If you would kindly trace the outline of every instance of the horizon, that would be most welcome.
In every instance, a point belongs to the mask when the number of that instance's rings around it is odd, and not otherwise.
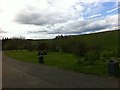
[[[78,35],[95,33],[99,32],[110,31],[114,30],[119,29],[119,24],[118,26],[119,17],[118,19],[119,14],[119,10],[120,6],[119,5],[118,0],[115,1],[111,0],[102,1],[98,0],[87,1],[77,0],[60,0],[62,1],[56,0],[9,0],[11,1],[5,0],[0,0],[0,39],[7,37],[9,38],[16,37],[25,37],[25,39],[52,39],[59,35],[67,36],[68,35]]]
[[[58,35],[53,38],[41,39],[27,39],[24,37],[19,36],[17,37],[9,37],[11,38],[7,37],[1,38],[0,40],[9,39],[14,39],[15,38],[28,40],[52,40],[56,38],[58,36],[68,37],[73,36],[81,36],[86,35],[97,34],[101,33],[112,32],[120,30],[120,29],[116,29],[118,30],[110,30],[106,31],[96,32],[85,34],[73,35],[63,35],[65,36],[61,35]]]

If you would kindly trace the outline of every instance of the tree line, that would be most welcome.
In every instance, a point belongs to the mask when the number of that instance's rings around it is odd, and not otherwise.
[[[42,50],[53,51],[58,52],[63,51],[61,52],[73,53],[80,56],[85,56],[86,52],[90,50],[92,50],[96,52],[99,52],[100,48],[101,49],[100,45],[93,46],[89,47],[85,42],[81,41],[80,41],[69,39],[65,37],[61,36],[57,36],[57,37],[51,40],[37,40],[25,39],[21,37],[17,38],[19,37],[9,38],[11,39],[6,38],[2,40],[2,49],[4,50],[8,50],[13,51],[13,50],[17,51],[26,50],[31,51],[36,50],[40,50],[38,49]]]

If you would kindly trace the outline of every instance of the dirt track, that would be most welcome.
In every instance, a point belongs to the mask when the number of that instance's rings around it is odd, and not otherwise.
[[[92,75],[86,75],[81,73],[77,73],[72,71],[67,71],[62,69],[58,69],[56,68],[43,65],[35,64],[31,63],[23,62],[8,58],[8,57],[3,56],[3,74],[2,72],[3,78],[3,88],[117,88],[118,86],[118,80],[111,78],[105,78]]]

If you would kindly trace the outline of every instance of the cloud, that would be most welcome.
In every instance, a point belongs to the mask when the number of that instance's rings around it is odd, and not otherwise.
[[[51,2],[46,1],[46,7],[43,9],[39,9],[41,8],[35,7],[33,4],[32,6],[30,5],[25,8],[27,9],[25,9],[18,14],[15,20],[16,22],[24,24],[39,25],[53,24],[67,22],[69,20],[79,19],[77,18],[80,17],[82,18],[83,9],[84,9],[82,5],[80,4],[76,4],[79,3],[77,0],[69,0],[63,1],[65,0],[58,1],[60,0],[55,0],[54,2],[51,0]],[[64,3],[65,5],[62,4]]]
[[[89,3],[83,3],[84,5],[84,13],[87,17],[91,16],[96,15],[102,11],[103,9],[102,3],[103,4],[102,2],[91,2]]]
[[[8,33],[4,31],[3,31],[1,27],[0,30],[0,39],[1,39],[5,36],[2,34]]]
[[[0,34],[5,33],[7,32],[3,31],[0,27]]]
[[[95,14],[97,15],[93,15],[88,18],[94,18],[102,15],[100,14]]]
[[[41,25],[52,24],[65,22],[66,20],[62,18],[64,17],[61,16],[57,16],[57,13],[56,15],[51,13],[52,14],[45,14],[44,16],[42,12],[42,14],[38,13],[30,13],[29,15],[25,14],[19,14],[19,15],[16,21],[21,23],[24,24],[38,25]]]
[[[3,10],[0,4],[0,14],[3,13]]]
[[[80,20],[80,21],[84,19],[83,14],[85,12],[90,14],[87,15],[91,16],[90,15],[91,10],[94,11],[90,18],[96,17],[101,15],[102,14],[97,14],[98,9],[102,8],[101,7],[101,3],[97,2],[86,2],[88,3],[77,1],[79,0],[67,0],[65,1],[63,0],[59,2],[59,0],[55,0],[54,2],[51,0],[49,0],[45,3],[48,3],[44,6],[48,6],[42,10],[37,7],[37,8],[33,5],[34,6],[30,6],[30,5],[26,7],[27,8],[23,10],[25,11],[22,11],[18,14],[16,18],[16,22],[24,24],[35,25],[39,25],[37,26],[42,25],[42,26],[46,25],[50,25],[68,22],[74,20]],[[71,3],[67,3],[69,2],[71,1]],[[65,3],[65,5],[62,4]],[[88,8],[89,7],[91,8]]]
[[[48,31],[46,30],[43,30],[39,31],[28,31],[27,34],[35,33],[33,34],[37,33],[36,34],[40,33],[44,33]]]
[[[0,3],[0,14],[3,11]],[[0,2],[1,3],[1,2]]]
[[[107,11],[107,13],[113,12],[114,11],[118,9],[118,8],[118,7],[111,10]]]
[[[0,13],[2,13],[3,12],[0,8]]]
[[[117,14],[115,15],[109,15],[105,17],[98,19],[92,19],[81,21],[75,20],[64,23],[61,23],[50,26],[43,29],[43,31],[45,30],[44,34],[45,33],[49,35],[50,34],[54,34],[52,35],[57,34],[64,34],[62,35],[69,34],[79,34],[88,33],[97,32],[101,31],[114,29],[114,26],[115,28],[118,24],[118,16]],[[36,33],[38,34],[42,32],[42,30],[37,30],[39,31],[35,31],[31,32],[31,34],[34,33],[32,34]]]

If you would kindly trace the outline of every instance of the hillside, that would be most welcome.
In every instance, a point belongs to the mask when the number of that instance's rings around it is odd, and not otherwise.
[[[92,34],[82,35],[78,35],[70,37],[69,40],[71,39],[77,41],[82,41],[89,45],[93,45],[96,44],[104,46],[104,48],[113,48],[111,49],[119,47],[118,46],[118,32],[120,32],[119,30],[115,30],[117,31],[110,31],[98,33]]]

